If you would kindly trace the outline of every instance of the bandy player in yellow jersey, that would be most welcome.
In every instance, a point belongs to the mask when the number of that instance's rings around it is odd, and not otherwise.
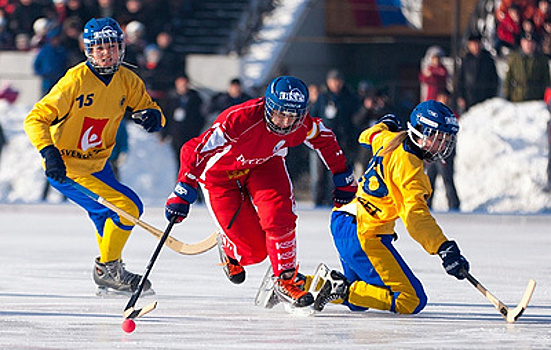
[[[359,143],[372,149],[374,155],[359,183],[355,199],[350,203],[334,209],[331,218],[331,232],[342,263],[344,274],[334,270],[330,272],[315,301],[314,308],[320,312],[329,301],[342,302],[352,310],[363,310],[371,308],[405,314],[416,314],[426,306],[427,298],[422,285],[392,244],[397,237],[394,231],[395,221],[400,217],[408,232],[429,254],[438,254],[442,259],[445,271],[459,279],[465,278],[463,272],[469,270],[469,263],[461,254],[457,244],[446,237],[431,214],[426,201],[432,191],[429,180],[423,169],[423,161],[444,160],[454,148],[459,127],[455,115],[445,104],[432,100],[420,103],[412,112],[406,130],[402,129],[399,119],[391,114],[386,115],[374,126],[362,132],[359,138]]]
[[[121,257],[123,248],[133,228],[133,224],[77,190],[65,181],[66,176],[137,218],[143,213],[143,205],[137,194],[133,190],[117,181],[107,161],[113,149],[118,128],[125,113],[133,114],[134,121],[150,132],[160,131],[166,120],[159,107],[146,92],[143,81],[133,72],[122,65],[125,49],[123,33],[117,22],[109,17],[89,20],[84,27],[83,38],[87,60],[69,69],[48,94],[36,104],[25,120],[24,128],[33,145],[39,150],[44,160],[45,172],[52,186],[87,211],[95,226],[100,256],[95,260],[94,279],[101,292],[109,289],[125,292],[133,292],[137,287],[141,276],[127,271],[122,263]],[[148,280],[144,286],[144,292],[150,289],[151,284]]]

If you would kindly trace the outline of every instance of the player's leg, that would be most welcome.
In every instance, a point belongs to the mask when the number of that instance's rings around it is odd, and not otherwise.
[[[244,186],[245,178],[241,178],[223,182],[219,181],[203,188],[205,197],[205,201],[213,218],[219,228],[219,246],[220,258],[227,276],[233,283],[242,283],[245,278],[245,272],[242,266],[263,262],[267,255],[265,241],[265,235],[260,226],[256,211]]]
[[[87,211],[96,228],[96,236],[98,243],[100,255],[95,261],[94,280],[98,285],[108,287],[120,291],[131,292],[136,289],[141,277],[126,270],[122,262],[122,251],[128,239],[133,227],[132,223],[120,217],[114,212],[84,195],[67,184],[61,184],[51,180],[53,186]],[[115,178],[110,166],[106,165],[102,171],[90,175],[78,177],[73,180],[125,211],[136,217],[140,216],[143,211],[143,206],[137,195],[129,188],[119,183]],[[144,285],[144,291],[149,290],[151,285],[148,280]]]
[[[359,241],[354,217],[344,212],[334,212],[332,216],[331,227],[336,247],[342,260],[346,263],[346,279],[341,281],[344,285],[348,284],[347,290],[341,290],[345,303],[355,307],[372,308],[407,314],[420,312],[426,305],[427,297],[420,282],[393,246],[392,241],[393,237],[389,235]],[[338,276],[336,278],[338,285]]]
[[[257,211],[261,226],[266,235],[266,246],[276,281],[276,292],[287,301],[300,307],[309,305],[313,303],[313,296],[301,288],[304,283],[304,277],[298,273],[296,257],[296,241],[295,232],[297,216],[294,211],[295,207],[294,196],[292,190],[292,184],[285,166],[284,159],[280,157],[275,157],[252,171],[247,181],[247,187],[250,191],[252,199]]]

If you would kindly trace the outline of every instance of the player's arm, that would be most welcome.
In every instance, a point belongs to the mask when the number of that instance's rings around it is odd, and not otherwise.
[[[180,152],[180,168],[178,176],[178,181],[174,191],[167,200],[165,207],[165,216],[170,221],[172,217],[176,217],[176,222],[181,222],[187,217],[190,206],[197,199],[197,193],[198,179],[205,169],[208,161],[216,154],[225,150],[238,140],[239,133],[234,129],[237,129],[230,120],[219,117],[212,126],[199,136],[190,140],[183,145]],[[227,133],[227,128],[231,129],[231,136]]]
[[[135,123],[140,125],[148,132],[156,132],[161,130],[166,124],[166,119],[161,109],[156,102],[154,102],[146,90],[144,83],[137,75],[131,73],[131,81],[129,91],[129,96],[128,107],[133,111],[132,118]]]
[[[43,99],[36,103],[24,122],[24,129],[34,147],[39,151],[44,160],[45,172],[46,176],[58,182],[63,182],[66,175],[66,168],[60,152],[54,144],[50,131],[50,127],[65,122],[69,116],[69,112],[73,99],[74,84],[78,84],[78,80],[68,77],[69,73],[59,81]]]
[[[390,170],[394,180],[402,181],[403,195],[402,211],[400,215],[408,231],[413,238],[422,245],[425,250],[431,255],[438,254],[441,259],[445,271],[449,274],[459,279],[465,278],[462,271],[469,271],[469,263],[462,255],[456,242],[448,239],[443,233],[440,227],[432,215],[426,203],[426,199],[430,194],[430,186],[421,166],[416,166],[410,167],[411,163],[405,160],[402,165]]]

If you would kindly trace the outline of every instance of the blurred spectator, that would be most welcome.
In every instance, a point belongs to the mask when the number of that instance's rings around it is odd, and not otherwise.
[[[474,34],[469,37],[467,43],[467,52],[462,61],[458,76],[457,96],[460,110],[467,111],[471,106],[491,98],[497,96],[498,86],[499,81],[494,60],[490,53],[482,47],[481,38],[480,34]]]
[[[66,5],[66,0],[52,0],[53,4],[53,10],[52,14],[56,17],[55,18],[54,22],[56,26],[61,26],[66,19],[68,15],[68,11]]]
[[[316,84],[310,84],[309,86],[308,84],[309,98],[309,107],[316,103],[317,99],[319,98],[320,90],[319,86]]]
[[[364,96],[362,99],[362,104],[358,111],[354,114],[352,118],[355,128],[358,132],[358,133],[374,125],[380,117],[390,112],[390,108],[387,96],[381,91],[376,91]],[[360,146],[357,151],[356,162],[355,166],[357,168],[357,173],[364,174],[367,165],[372,158],[372,154],[371,150]]]
[[[522,24],[521,37],[522,35],[531,34],[535,39],[536,37],[536,41],[539,41],[539,35],[536,31],[536,29],[534,23],[531,19],[525,19],[523,21],[522,19]]]
[[[444,54],[443,50],[437,46],[433,46],[428,48],[421,64],[421,72],[419,75],[419,79],[421,86],[421,102],[428,100],[434,100],[439,92],[445,89],[449,75],[447,70],[443,64],[441,59]]]
[[[94,17],[94,13],[90,8],[86,7],[82,0],[67,0],[66,5],[66,10],[67,18],[75,17],[79,19],[79,23],[85,23],[89,20]]]
[[[217,94],[211,99],[209,109],[209,114],[213,114],[217,116],[221,112],[226,109],[230,107],[244,102],[252,98],[247,93],[243,92],[242,85],[240,79],[235,78],[230,81],[228,86],[226,92],[222,92]]]
[[[433,162],[427,163],[425,165],[426,172],[433,190],[432,194],[427,200],[427,204],[431,209],[436,186],[436,178],[440,175],[443,181],[446,193],[449,211],[460,211],[460,201],[456,189],[454,181],[454,160],[456,152],[454,148],[450,156],[443,160],[437,160]],[[449,105],[450,94],[448,90],[443,90],[438,93],[436,100],[447,105]]]
[[[521,17],[519,5],[512,4],[507,10],[502,20],[497,23],[497,37],[496,50],[499,55],[507,55],[512,50],[516,48],[521,31]]]
[[[334,132],[341,147],[350,165],[354,164],[354,160],[356,155],[357,133],[352,122],[352,117],[359,107],[359,102],[357,96],[349,90],[345,83],[344,75],[338,69],[332,69],[327,73],[325,90],[319,96],[317,101],[310,110],[310,114],[314,117],[318,117],[322,119],[324,124]],[[315,178],[314,199],[315,206],[332,206],[330,177],[331,173],[327,169],[324,163],[318,160],[317,180]]]
[[[540,37],[541,39],[541,43],[540,41],[542,53],[548,57],[549,58],[551,58],[551,21],[545,21],[543,25],[543,30]]]
[[[0,0],[0,9],[7,17],[11,17],[11,16],[14,11],[16,7],[16,4],[20,1],[16,0]]]
[[[171,75],[172,77],[182,75],[186,73],[185,66],[185,57],[181,54],[177,53],[174,49],[173,44],[173,35],[167,31],[161,31],[156,38],[156,43],[161,52],[161,58],[158,64],[164,68],[162,69],[167,71],[167,75]],[[171,89],[173,85],[174,79],[173,77],[171,80],[166,82],[167,86],[167,90]]]
[[[21,0],[16,5],[15,9],[10,18],[9,24],[11,32],[17,35],[20,34],[26,34],[30,38],[33,34],[33,25],[36,20],[44,15],[43,11],[44,7],[36,1],[30,0]]]
[[[51,28],[50,22],[46,17],[41,17],[36,20],[33,24],[33,30],[34,34],[31,38],[30,45],[32,49],[40,49],[46,42],[46,36]]]
[[[165,100],[170,90],[174,84],[174,77],[181,73],[174,68],[169,61],[163,59],[164,53],[156,44],[151,44],[146,47],[144,52],[145,60],[145,67],[142,68],[140,75],[144,81],[148,92],[151,96],[160,106],[163,110],[165,107]]]
[[[358,83],[357,90],[357,94],[359,99],[361,100],[365,97],[371,95],[373,95],[375,92],[374,86],[370,82],[366,80],[363,80]]]
[[[97,17],[108,17],[115,18],[119,12],[120,11],[120,7],[118,6],[118,2],[115,0],[98,0],[97,2],[97,6],[98,6],[95,12],[96,12]],[[124,24],[119,22],[121,26]]]
[[[198,92],[190,87],[189,77],[182,75],[177,77],[174,83],[174,88],[169,94],[166,102],[165,114],[167,121],[166,125],[161,132],[163,139],[169,141],[174,153],[175,164],[180,165],[180,149],[184,143],[200,134],[205,123],[205,119],[202,113],[202,106],[203,102]]]
[[[126,124],[126,120],[123,118],[117,130],[114,147],[110,156],[108,159],[110,165],[113,171],[115,178],[120,182],[120,167],[123,165],[127,158],[128,150],[128,133]]]
[[[146,39],[148,43],[155,43],[157,35],[166,27],[170,25],[170,21],[171,15],[168,6],[165,1],[161,0],[152,1],[138,0],[126,0],[122,9],[117,17],[119,22],[123,26],[132,21],[138,21],[144,24],[146,31]]]
[[[9,30],[8,25],[8,19],[6,14],[4,10],[0,8],[0,50],[13,50],[14,48],[14,43],[13,36]]]
[[[30,37],[28,34],[24,33],[20,33],[15,36],[15,47],[17,51],[20,51],[25,52],[30,50],[31,49],[30,42]]]
[[[532,18],[533,22],[534,22],[535,28],[540,37],[542,36],[544,29],[544,22],[551,20],[551,14],[548,0],[539,0],[537,8]]]
[[[42,96],[46,95],[52,87],[65,73],[68,67],[68,58],[66,49],[61,44],[61,29],[57,27],[48,32],[46,42],[37,55],[33,65],[35,74],[42,78],[42,82],[41,86],[42,90]]]
[[[545,90],[550,81],[548,57],[537,51],[537,43],[531,35],[526,35],[520,40],[521,48],[510,54],[508,61],[508,69],[503,84],[503,94],[505,98],[513,102],[519,102],[531,100],[543,100]]]
[[[83,50],[83,46],[81,29],[83,25],[81,21],[78,17],[71,16],[63,23],[62,46],[67,50],[68,64],[69,67],[73,66],[83,61],[85,57]]]
[[[130,21],[123,29],[125,33],[126,48],[124,61],[141,69],[145,68],[146,62],[144,52],[147,43],[145,39],[145,32],[146,28],[141,22],[137,21]]]

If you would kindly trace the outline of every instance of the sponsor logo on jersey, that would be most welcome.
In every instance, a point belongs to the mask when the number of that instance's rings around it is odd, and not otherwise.
[[[101,147],[103,142],[102,137],[103,131],[109,119],[94,119],[85,117],[83,123],[82,129],[80,134],[78,148],[83,151],[87,151],[91,148]]]
[[[304,103],[305,101],[305,95],[297,88],[295,88],[288,92],[284,91],[280,92],[279,99],[282,100],[292,102],[300,103]]]

